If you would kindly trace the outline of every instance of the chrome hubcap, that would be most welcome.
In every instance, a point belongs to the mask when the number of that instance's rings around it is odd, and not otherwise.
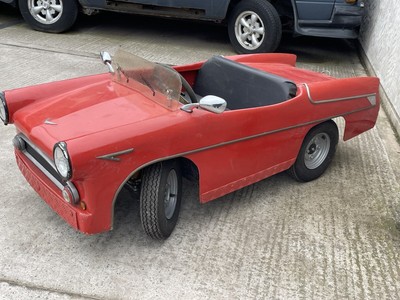
[[[235,25],[235,32],[236,38],[242,47],[249,50],[253,50],[258,48],[262,43],[265,37],[265,30],[264,25],[260,17],[255,13],[251,11],[246,11],[241,13],[236,20]]]
[[[168,175],[167,182],[165,187],[164,208],[165,216],[167,219],[171,219],[173,217],[175,210],[177,202],[178,192],[178,182],[177,175],[175,170],[171,170]]]
[[[63,0],[29,0],[28,4],[29,10],[33,18],[37,21],[43,24],[47,25],[52,24],[56,22],[61,18],[63,11]]]
[[[304,156],[305,166],[309,169],[316,169],[324,162],[328,155],[330,147],[330,136],[325,133],[320,133],[313,137],[313,138],[309,143],[306,148],[305,157]]]

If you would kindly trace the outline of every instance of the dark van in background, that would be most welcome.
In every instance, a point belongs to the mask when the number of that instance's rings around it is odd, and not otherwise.
[[[222,23],[227,26],[230,40],[235,50],[239,53],[273,52],[278,46],[282,35],[282,24],[293,31],[294,35],[302,35],[339,38],[357,38],[363,12],[364,2],[360,0],[0,0],[1,1],[18,7],[25,21],[35,30],[58,33],[68,30],[75,22],[79,12],[90,15],[102,10],[126,13],[201,20]]]

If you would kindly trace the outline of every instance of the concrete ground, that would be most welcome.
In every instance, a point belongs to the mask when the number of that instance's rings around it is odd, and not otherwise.
[[[321,179],[305,184],[297,183],[285,174],[280,174],[201,206],[196,193],[196,185],[186,182],[181,218],[172,236],[165,242],[152,241],[144,233],[140,224],[137,202],[128,198],[117,207],[115,228],[112,232],[91,236],[80,234],[71,228],[43,202],[24,180],[15,163],[11,141],[15,133],[13,126],[0,127],[0,256],[0,299],[294,299],[394,299],[400,296],[400,149],[385,114],[381,112],[377,126],[372,130],[348,142],[341,142],[331,166]],[[107,71],[98,58],[99,50],[114,52],[119,45],[148,59],[173,64],[193,62],[218,54],[233,54],[225,28],[214,25],[108,14],[81,18],[75,28],[66,34],[54,35],[31,31],[15,11],[0,3],[0,90]],[[362,76],[366,73],[358,58],[354,44],[340,40],[304,38],[294,39],[286,35],[278,51],[298,54],[299,66],[339,77]]]

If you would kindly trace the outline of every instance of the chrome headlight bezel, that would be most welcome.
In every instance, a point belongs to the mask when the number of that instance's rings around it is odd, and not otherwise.
[[[67,148],[67,144],[64,142],[60,142],[56,144],[55,145],[53,149],[53,158],[55,167],[59,175],[65,180],[69,180],[72,176],[72,170],[71,163]]]
[[[9,114],[4,92],[0,92],[0,118],[3,122],[5,126],[6,125],[9,123]]]

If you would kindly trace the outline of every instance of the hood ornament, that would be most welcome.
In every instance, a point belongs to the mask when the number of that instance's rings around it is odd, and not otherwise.
[[[52,121],[48,118],[48,120],[47,118],[44,122],[44,124],[51,125],[56,125],[58,124]]]

